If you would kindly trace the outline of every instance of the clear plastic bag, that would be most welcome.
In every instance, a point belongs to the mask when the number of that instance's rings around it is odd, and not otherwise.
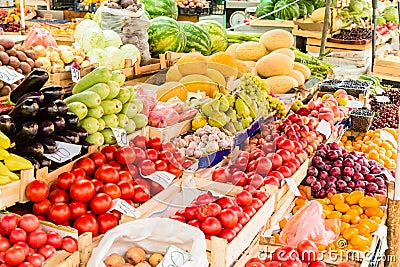
[[[150,87],[145,88],[146,85],[142,86],[143,85],[136,85],[135,88],[136,94],[136,98],[140,100],[143,104],[143,109],[141,113],[147,116],[149,116],[150,111],[156,106],[157,101],[156,94],[155,90]]]
[[[45,29],[37,27],[33,27],[29,32],[27,35],[26,39],[23,44],[24,49],[31,49],[36,46],[41,45],[45,47],[46,48],[50,46],[57,47],[57,43],[49,31]]]
[[[173,125],[179,122],[180,120],[180,116],[177,112],[176,110],[171,107],[167,106],[157,106],[151,110],[149,116],[149,125],[154,127],[163,128]]]
[[[339,219],[335,219],[325,220],[323,214],[323,207],[318,201],[309,201],[290,218],[280,234],[279,239],[281,243],[292,246],[296,246],[301,240],[309,240],[313,241],[317,244],[327,245],[332,242],[336,241],[340,233],[340,229],[341,223]]]

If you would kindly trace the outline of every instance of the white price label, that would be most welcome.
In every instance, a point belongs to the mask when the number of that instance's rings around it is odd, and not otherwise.
[[[110,210],[116,210],[127,216],[135,218],[139,218],[141,215],[141,213],[128,203],[124,200],[119,198],[117,199],[112,200],[112,206]]]
[[[361,101],[353,100],[349,100],[346,106],[348,108],[362,108],[364,103]]]
[[[175,175],[172,174],[168,172],[162,171],[157,171],[149,175],[145,176],[142,175],[143,177],[151,180],[161,185],[164,189],[168,187],[172,182],[175,178]]]
[[[52,16],[54,15],[48,13],[46,14],[44,14],[44,20],[52,20]]]
[[[138,60],[137,57],[131,57],[132,63],[133,66],[137,61]]]
[[[24,78],[25,78],[25,76],[19,73],[4,66],[1,66],[0,69],[0,80],[8,84],[12,84]]]
[[[80,145],[71,144],[57,141],[56,140],[57,152],[50,154],[43,154],[43,156],[49,159],[54,162],[61,163],[65,162],[79,154],[81,150],[82,146]]]
[[[73,66],[71,66],[71,71],[72,81],[75,83],[79,82],[80,78],[81,78],[80,75],[80,70],[76,68]]]
[[[388,132],[384,130],[381,130],[381,134],[380,135],[381,139],[389,141],[394,147],[395,148],[397,149],[397,142],[393,135]]]
[[[383,171],[383,173],[386,177],[388,180],[389,181],[393,181],[394,183],[395,179],[391,173],[386,169]]]
[[[376,96],[376,101],[380,103],[385,103],[390,102],[390,99],[386,96]]]
[[[198,161],[194,162],[192,162],[194,163],[185,170],[189,171],[194,171],[198,170]]]
[[[125,129],[121,128],[111,128],[116,139],[117,144],[120,146],[128,146],[129,143],[127,134]]]
[[[209,190],[210,193],[211,191],[212,196],[220,198],[223,197],[224,197],[226,196],[222,194],[212,190]]]
[[[288,185],[290,189],[294,194],[297,198],[297,196],[301,196],[301,194],[294,180],[292,179],[294,178],[288,178],[284,179]]]
[[[386,239],[387,233],[387,226],[382,224],[380,224],[379,223],[378,228],[375,233],[378,237],[382,239]]]
[[[328,140],[332,133],[331,128],[331,124],[328,122],[324,120],[321,120],[319,124],[316,129],[316,131],[322,134],[327,138]]]
[[[184,266],[184,264],[190,260],[191,256],[191,254],[173,245],[172,245],[168,247],[167,252],[164,257],[162,261],[156,266],[158,267],[180,267]]]

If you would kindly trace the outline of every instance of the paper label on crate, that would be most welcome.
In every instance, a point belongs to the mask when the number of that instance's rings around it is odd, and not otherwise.
[[[124,200],[119,198],[117,199],[112,200],[112,206],[110,210],[116,210],[127,216],[135,218],[139,218],[141,215],[141,213],[131,205]]]
[[[52,20],[53,15],[48,13],[44,14],[44,20]]]
[[[290,189],[294,194],[297,198],[297,196],[301,196],[301,194],[293,178],[286,178],[284,179],[288,185]]]
[[[389,98],[386,96],[376,96],[376,101],[379,103],[384,103],[391,102]]]
[[[393,135],[388,132],[384,130],[381,130],[381,132],[380,136],[382,140],[386,140],[390,142],[394,147],[395,148],[397,149],[397,142]]]
[[[364,104],[363,101],[351,100],[349,100],[346,106],[346,108],[362,108]]]
[[[185,265],[191,258],[192,255],[189,253],[173,245],[169,246],[165,255],[163,259],[157,266],[158,267],[181,267]]]
[[[67,161],[78,155],[80,153],[82,146],[80,145],[71,144],[63,142],[56,141],[57,151],[57,152],[50,154],[43,154],[43,156],[57,163],[62,163]]]
[[[80,80],[81,77],[80,76],[80,70],[76,68],[72,65],[71,68],[71,74],[72,80],[75,84],[76,83]]]
[[[125,129],[121,128],[111,128],[114,135],[116,139],[116,141],[119,146],[128,146],[129,142],[128,140],[128,136]]]
[[[137,62],[138,58],[136,57],[132,57],[130,58],[132,62],[132,66]]]
[[[12,84],[21,79],[25,78],[25,76],[19,73],[4,66],[1,66],[0,69],[0,80],[8,84]]]
[[[316,129],[316,131],[322,134],[327,138],[328,140],[331,135],[332,134],[331,127],[330,123],[324,120],[321,120],[319,124]]]
[[[375,88],[377,94],[383,94],[385,92],[382,87],[378,86]]]
[[[380,224],[379,223],[377,231],[375,233],[381,241],[382,243],[381,251],[385,251],[388,247],[387,242],[387,233],[388,229],[386,225]]]
[[[143,177],[151,180],[161,185],[162,187],[167,188],[172,182],[175,178],[175,175],[165,171],[157,171],[149,175],[145,176],[142,175]]]

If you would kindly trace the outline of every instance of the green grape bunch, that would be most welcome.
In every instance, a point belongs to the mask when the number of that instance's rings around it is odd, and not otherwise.
[[[268,95],[267,98],[267,100],[271,109],[271,110],[276,111],[276,115],[278,118],[282,118],[286,117],[287,113],[287,110],[285,105],[279,98]]]

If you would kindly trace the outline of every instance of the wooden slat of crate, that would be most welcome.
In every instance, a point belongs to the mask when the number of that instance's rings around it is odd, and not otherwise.
[[[400,78],[400,68],[395,67],[397,66],[390,67],[388,66],[374,65],[373,72],[377,74],[381,74],[385,76],[395,77],[396,78]]]
[[[232,267],[242,267],[246,265],[247,261],[251,259],[252,258],[257,258],[259,255],[259,243],[260,237],[258,234],[257,236],[246,250],[234,264]]]
[[[362,45],[358,45],[344,44],[330,42],[326,42],[326,48],[334,48],[352,50],[366,50],[371,48],[372,47],[372,43]],[[316,39],[312,38],[307,38],[307,45],[320,46],[321,44],[321,40]]]
[[[78,267],[80,263],[79,254],[79,252],[77,251],[73,253],[72,254],[65,251],[56,251],[54,255],[47,261],[41,266],[44,267]]]
[[[65,71],[61,73],[50,74],[48,83],[49,83],[62,86],[64,88],[70,87],[73,86],[71,72],[67,71]],[[96,63],[92,65],[81,69],[80,72],[81,77],[84,77],[97,67]]]
[[[167,68],[166,54],[160,54],[158,59],[152,58],[149,65],[144,66],[140,66],[140,63],[137,61],[134,65],[134,75],[137,76],[149,74],[158,72],[163,69]]]
[[[103,236],[104,235],[99,235],[101,236],[94,237],[93,239],[91,238],[89,243],[84,244],[81,251],[80,252],[80,265],[82,266],[86,266],[92,254],[93,249],[95,249],[99,244]],[[80,248],[82,247],[80,246],[79,246]]]
[[[18,202],[27,202],[28,200],[25,194],[26,187],[30,182],[34,180],[34,168],[29,170],[22,170],[20,173],[20,180],[11,182],[7,184],[0,186],[0,209],[6,208],[11,206]]]
[[[295,36],[297,36],[309,38],[318,39],[320,40],[322,37],[322,32],[315,31],[311,31],[303,30],[299,29],[298,26],[294,26],[292,33]],[[327,38],[331,37],[330,36],[329,32],[327,35]]]
[[[174,125],[163,128],[148,127],[149,131],[149,137],[158,137],[160,138],[162,142],[167,142],[171,140],[173,138],[177,137],[186,133],[191,129],[191,121],[193,120],[187,120],[178,123]]]

